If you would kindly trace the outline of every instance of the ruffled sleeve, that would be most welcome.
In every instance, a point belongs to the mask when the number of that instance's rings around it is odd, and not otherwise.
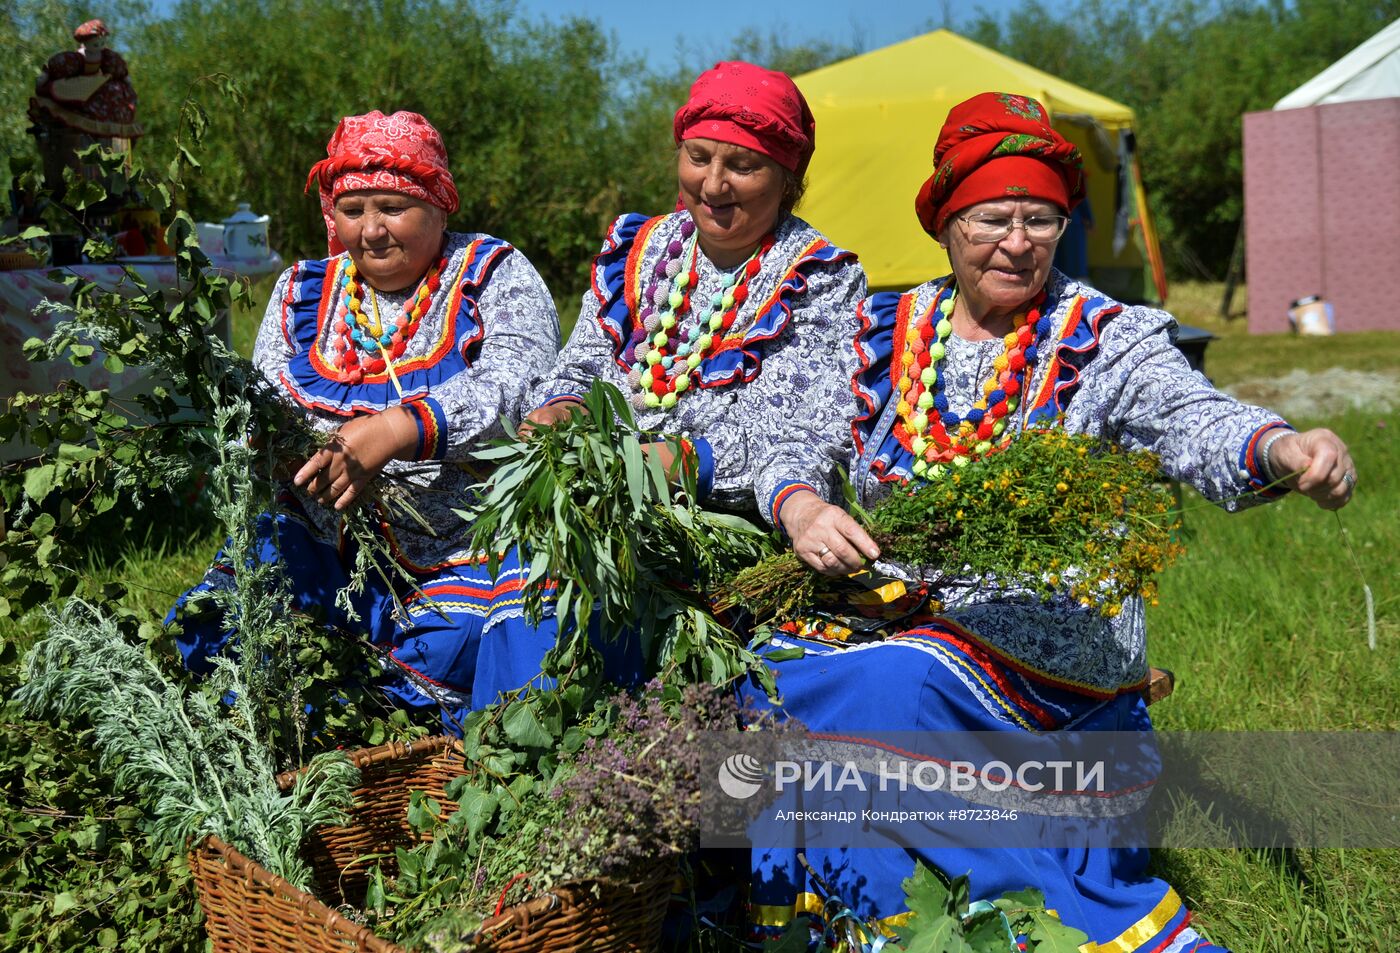
[[[289,331],[287,323],[290,319],[289,307],[299,263],[284,271],[277,280],[268,302],[256,339],[253,355],[253,363],[269,382],[275,383],[279,381],[297,350],[294,337]],[[279,396],[286,402],[295,406],[283,389],[275,388]]]
[[[851,343],[856,330],[856,308],[865,293],[865,274],[853,255],[826,244],[822,255],[805,257],[790,272],[775,297],[773,308],[763,314],[738,349],[728,372],[750,381],[729,391],[735,408],[724,417],[728,424],[714,427],[705,435],[712,460],[713,498],[718,504],[744,508],[756,505],[763,518],[779,528],[782,507],[797,491],[810,490],[829,501],[840,499],[839,472],[850,453],[849,421],[858,408],[848,385],[856,361]],[[765,342],[761,354],[751,346],[760,338]]]
[[[1258,492],[1268,483],[1256,455],[1261,436],[1288,424],[1271,411],[1241,402],[1217,390],[1201,373],[1194,371],[1174,344],[1175,320],[1167,312],[1141,307],[1126,307],[1110,321],[1096,324],[1092,352],[1085,348],[1083,369],[1076,374],[1067,412],[1067,426],[1103,435],[1126,448],[1150,450],[1159,456],[1164,472],[1234,511],[1280,496],[1281,490]]]
[[[501,417],[517,424],[523,415],[523,404],[530,382],[549,367],[560,345],[558,320],[552,297],[539,274],[521,252],[501,242],[501,248],[481,262],[478,272],[471,269],[462,284],[463,299],[458,312],[455,347],[467,366],[466,372],[448,377],[419,399],[405,402],[419,428],[418,459],[461,459],[480,447],[483,441],[503,435]]]
[[[596,378],[619,381],[626,370],[618,358],[631,331],[633,309],[628,306],[626,276],[630,261],[635,267],[636,240],[640,232],[659,221],[639,214],[625,214],[614,221],[591,268],[589,289],[584,293],[578,318],[568,341],[554,363],[533,385],[529,402],[531,409],[563,401],[580,401]]]

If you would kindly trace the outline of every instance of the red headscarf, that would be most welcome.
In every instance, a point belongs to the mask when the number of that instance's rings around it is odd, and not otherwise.
[[[334,256],[346,250],[335,233],[333,213],[335,198],[346,192],[360,190],[382,190],[402,193],[432,204],[450,214],[459,208],[459,196],[448,167],[447,156],[441,135],[423,116],[403,110],[387,116],[376,110],[364,115],[344,117],[327,145],[327,157],[312,166],[306,185],[308,192],[314,183],[318,185],[322,213],[327,227],[329,253]]]
[[[815,121],[805,99],[788,75],[743,62],[721,62],[699,76],[691,88],[689,100],[675,113],[673,127],[676,144],[688,138],[706,138],[749,148],[771,158],[780,165],[801,177],[805,172],[815,146]]]
[[[1085,195],[1085,179],[1079,150],[1053,129],[1043,106],[1033,98],[1004,93],[987,92],[973,97],[952,108],[939,134],[934,154],[935,173],[921,187],[914,205],[921,224],[928,233],[937,237],[950,215],[977,203],[1010,197],[1029,197],[1054,202],[1069,212]]]
[[[73,39],[90,39],[94,36],[110,36],[112,35],[102,20],[90,20],[73,31]]]
[[[74,39],[80,41],[91,38],[108,36],[111,34],[101,19],[94,19],[85,22],[76,28],[73,35]]]

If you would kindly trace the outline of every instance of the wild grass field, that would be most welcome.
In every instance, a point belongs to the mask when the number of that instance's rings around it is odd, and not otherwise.
[[[1348,441],[1356,461],[1360,487],[1352,504],[1334,516],[1296,497],[1231,515],[1186,493],[1186,554],[1161,580],[1160,605],[1149,611],[1149,654],[1152,664],[1174,670],[1179,681],[1173,695],[1153,708],[1154,721],[1163,730],[1400,731],[1400,488],[1394,475],[1400,471],[1400,413],[1318,406],[1316,415],[1294,421],[1299,427],[1328,425]],[[175,860],[154,866],[112,845],[133,830],[93,778],[55,776],[54,765],[71,763],[84,738],[22,721],[8,706],[0,746],[0,785],[9,795],[0,812],[0,944],[8,937],[15,949],[196,949],[188,886]],[[1302,849],[1287,850],[1181,849],[1157,851],[1153,863],[1196,911],[1197,924],[1218,942],[1239,951],[1390,951],[1400,942],[1400,850]],[[1242,319],[1218,319],[1219,284],[1177,286],[1171,308],[1185,322],[1218,335],[1207,351],[1206,371],[1221,387],[1291,369],[1400,372],[1400,333],[1365,333],[1328,338],[1250,337]],[[80,572],[125,583],[130,607],[157,619],[183,588],[199,577],[218,542],[210,522],[194,509],[181,513],[152,513],[126,526],[124,538],[104,540]],[[168,911],[168,931],[157,918],[137,946],[112,928],[116,909],[134,889],[147,909]],[[16,656],[39,623],[33,618],[0,626],[0,691],[14,689]],[[250,352],[261,307],[234,315],[233,338],[243,352]],[[1374,591],[1377,649],[1367,647],[1363,582]],[[97,872],[86,878],[73,873],[86,862]],[[272,283],[265,280],[254,293],[264,299]],[[1394,799],[1395,792],[1377,789],[1376,800]]]

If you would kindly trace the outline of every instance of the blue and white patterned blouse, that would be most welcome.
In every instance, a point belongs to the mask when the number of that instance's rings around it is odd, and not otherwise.
[[[851,444],[849,420],[858,409],[848,383],[856,367],[851,345],[856,329],[856,307],[865,294],[865,276],[854,255],[833,246],[799,217],[789,216],[780,223],[728,337],[699,367],[700,386],[682,394],[673,410],[643,409],[636,416],[643,431],[684,435],[696,449],[701,490],[709,505],[736,510],[755,511],[775,526],[781,505],[797,488],[811,488],[828,500],[839,499],[839,470],[847,461]],[[533,390],[536,405],[580,397],[598,377],[619,387],[627,395],[636,393],[622,356],[655,267],[690,216],[682,212],[651,218],[626,214],[615,221],[592,268],[592,287],[584,296],[579,319],[556,365]],[[704,300],[720,289],[722,272],[700,252],[694,300]],[[693,311],[680,320],[682,333],[697,319]]]
[[[1240,402],[1216,390],[1202,374],[1192,370],[1173,342],[1177,324],[1168,312],[1120,304],[1092,288],[1052,270],[1043,309],[1051,318],[1050,334],[1018,410],[1007,417],[1010,428],[1049,424],[1061,413],[1068,431],[1095,435],[1131,450],[1149,450],[1159,455],[1164,472],[1232,510],[1257,504],[1279,494],[1261,491],[1267,482],[1255,454],[1262,434],[1287,424],[1269,411]],[[1133,597],[1113,619],[1062,596],[1044,604],[1033,594],[987,583],[949,584],[938,594],[946,616],[1031,673],[1074,690],[1107,696],[1142,685],[1147,673],[1142,601]],[[863,302],[857,348],[861,366],[852,383],[864,406],[854,421],[855,450],[851,471],[858,498],[868,506],[911,477],[912,455],[890,431],[894,422],[892,362],[896,367],[904,340],[904,321],[926,312],[949,282],[939,278],[904,294],[878,294]],[[999,339],[972,343],[950,334],[941,373],[951,410],[960,414],[972,406],[1003,344]],[[910,573],[898,565],[879,563],[881,571],[908,579]]]
[[[356,414],[375,413],[402,404],[412,411],[419,437],[415,460],[390,460],[383,472],[411,489],[414,505],[434,531],[430,533],[408,517],[389,517],[384,531],[406,569],[425,571],[469,560],[463,537],[466,527],[452,509],[468,502],[464,491],[475,481],[463,465],[469,454],[502,435],[501,416],[517,423],[529,382],[549,367],[559,347],[558,317],[546,285],[524,255],[505,242],[487,235],[449,233],[445,251],[448,261],[439,290],[395,366],[402,396],[386,374],[369,375],[359,384],[342,383],[336,377],[330,348],[339,283],[349,255],[297,263],[281,275],[270,300],[255,345],[254,362],[290,405],[300,410],[315,429],[328,433]],[[321,541],[338,542],[340,516],[296,491]],[[409,293],[385,294],[366,289],[364,307],[389,317],[401,311]]]

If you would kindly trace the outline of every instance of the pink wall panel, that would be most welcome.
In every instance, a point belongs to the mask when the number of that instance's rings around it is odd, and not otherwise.
[[[1326,298],[1333,303],[1339,330],[1400,329],[1400,97],[1318,107],[1323,176],[1321,185]]]
[[[1324,273],[1317,247],[1322,225],[1319,187],[1321,158],[1317,142],[1316,109],[1249,113],[1244,116],[1246,273],[1248,282],[1248,322],[1251,333],[1288,331],[1287,308],[1292,301],[1309,294],[1323,294]]]
[[[1319,293],[1334,305],[1338,330],[1400,329],[1400,203],[1400,97],[1273,112],[1250,113],[1244,116],[1246,246],[1250,332],[1269,333],[1288,330],[1287,309],[1293,299]]]

